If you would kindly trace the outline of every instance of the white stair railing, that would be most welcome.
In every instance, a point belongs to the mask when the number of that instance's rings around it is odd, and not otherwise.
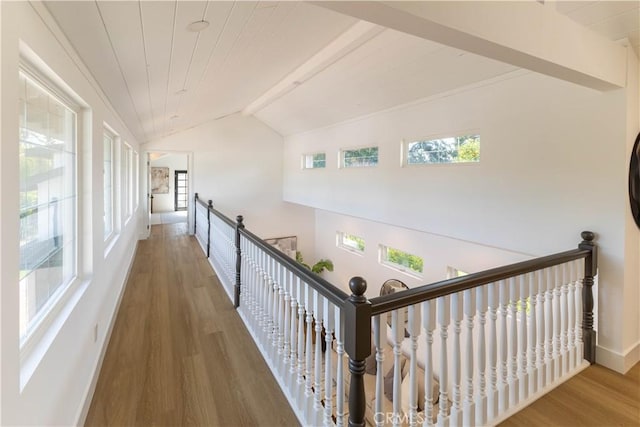
[[[309,271],[244,228],[241,216],[234,222],[197,198],[195,235],[252,336],[302,425],[343,426],[347,424],[429,426],[495,425],[594,361],[593,300],[591,292],[598,266],[593,233],[585,232],[578,249],[370,299],[365,298],[366,282],[358,276],[350,280],[351,296]],[[365,358],[372,350],[376,371],[374,378],[365,373]]]

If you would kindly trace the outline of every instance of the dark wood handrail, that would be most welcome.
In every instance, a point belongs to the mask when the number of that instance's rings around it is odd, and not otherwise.
[[[575,249],[567,251],[491,269],[476,273],[437,282],[383,296],[374,297],[369,300],[372,306],[372,315],[376,315],[443,296],[474,288],[486,284],[532,272],[589,256],[592,252],[586,249]]]
[[[245,228],[242,228],[237,231],[288,269],[310,286],[337,306],[342,307],[345,300],[349,298],[348,294],[342,290],[311,271],[280,251],[268,244],[262,239]],[[237,223],[206,203],[196,195],[196,201],[208,209],[211,213],[215,215],[232,228],[236,228]]]
[[[222,213],[206,203],[206,202],[199,198],[197,194],[196,195],[196,201],[200,203],[200,204],[211,212],[228,225],[233,228],[235,228],[236,224],[236,222],[227,217]]]
[[[240,233],[257,246],[279,262],[310,286],[316,290],[322,295],[327,298],[338,307],[342,307],[345,300],[349,298],[348,294],[291,258],[265,242],[256,235],[245,229],[241,229]]]

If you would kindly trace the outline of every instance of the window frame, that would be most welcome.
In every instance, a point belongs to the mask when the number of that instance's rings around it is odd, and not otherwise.
[[[409,138],[405,138],[401,140],[401,166],[404,167],[441,166],[462,165],[479,165],[482,158],[480,151],[478,161],[446,162],[430,162],[410,163],[408,158],[409,154],[409,145],[414,143],[423,142],[428,142],[450,138],[475,137],[481,141],[481,132],[477,129],[473,129],[464,131],[449,133],[444,133],[433,135],[427,137]],[[483,144],[480,142],[481,148]]]
[[[111,181],[110,185],[111,193],[111,231],[109,234],[103,233],[104,243],[108,246],[114,239],[118,233],[116,225],[116,217],[117,213],[116,206],[116,173],[117,169],[116,154],[116,147],[118,136],[106,123],[103,126],[103,153],[104,151],[104,137],[110,138],[111,142],[111,159],[110,163],[111,175],[110,173]],[[106,189],[104,179],[104,172],[105,160],[103,157],[103,192],[105,191]],[[103,202],[104,204],[105,197],[104,193],[103,194]],[[106,211],[106,207],[103,205],[103,209]]]
[[[341,231],[336,231],[336,246],[341,249],[352,253],[360,256],[364,255],[366,248],[366,243],[365,239],[360,236],[353,234]],[[363,250],[346,244],[345,245],[344,240],[346,236],[350,236],[355,237],[362,240],[363,246]]]
[[[307,153],[303,153],[302,155],[301,162],[301,168],[304,170],[322,169],[326,169],[326,165],[327,157],[326,152],[322,151],[318,151],[320,152]],[[324,162],[323,166],[314,166],[312,165],[317,161],[313,159],[313,156],[320,155],[320,154],[324,155]],[[311,164],[312,166],[306,166],[309,164],[307,160],[310,155],[311,157]]]
[[[378,166],[380,161],[380,145],[366,145],[365,146],[361,146],[349,148],[341,148],[338,153],[338,164],[340,169],[363,169],[374,168]],[[371,148],[375,148],[377,153],[376,160],[375,164],[363,165],[360,166],[346,165],[346,152],[357,151]]]
[[[422,279],[424,276],[424,258],[420,256],[395,247],[389,246],[390,245],[379,244],[378,253],[378,260],[380,264],[386,267],[402,273],[415,278]],[[405,266],[389,261],[387,255],[388,249],[392,249],[413,256],[419,257],[423,264],[421,273],[412,269],[408,266]]]
[[[55,290],[27,324],[23,336],[18,329],[19,346],[21,369],[21,377],[25,361],[30,358],[36,348],[45,338],[47,330],[52,326],[54,320],[63,311],[82,282],[81,272],[83,268],[83,262],[82,255],[84,247],[82,237],[79,232],[79,226],[82,221],[82,181],[81,176],[84,159],[82,147],[85,138],[84,131],[84,120],[89,109],[83,107],[82,102],[74,99],[75,94],[69,93],[70,89],[63,88],[53,80],[58,80],[57,76],[48,77],[49,72],[42,71],[21,56],[18,66],[18,83],[21,74],[46,93],[51,96],[75,114],[74,135],[73,190],[75,194],[73,208],[75,220],[72,228],[74,235],[74,246],[72,251],[73,261],[73,274],[67,283],[63,283]],[[21,316],[22,299],[20,296],[19,316]],[[21,380],[21,388],[25,382]]]

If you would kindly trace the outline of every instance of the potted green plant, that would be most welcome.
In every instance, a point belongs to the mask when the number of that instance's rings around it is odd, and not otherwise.
[[[328,271],[333,271],[334,267],[332,261],[328,259],[321,259],[312,266],[310,266],[304,262],[303,257],[300,251],[296,251],[296,261],[298,262],[308,269],[317,274],[321,274],[325,269]]]

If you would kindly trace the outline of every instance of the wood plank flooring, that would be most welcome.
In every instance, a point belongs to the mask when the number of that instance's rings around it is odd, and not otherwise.
[[[598,365],[593,365],[505,421],[499,425],[503,427],[522,426],[640,426],[640,363],[634,366],[625,376]]]
[[[239,426],[246,425],[281,426],[298,425],[298,421],[226,294],[222,289],[195,239],[186,235],[186,223],[153,226],[150,239],[140,242],[111,337],[86,421],[86,426],[187,426]]]

